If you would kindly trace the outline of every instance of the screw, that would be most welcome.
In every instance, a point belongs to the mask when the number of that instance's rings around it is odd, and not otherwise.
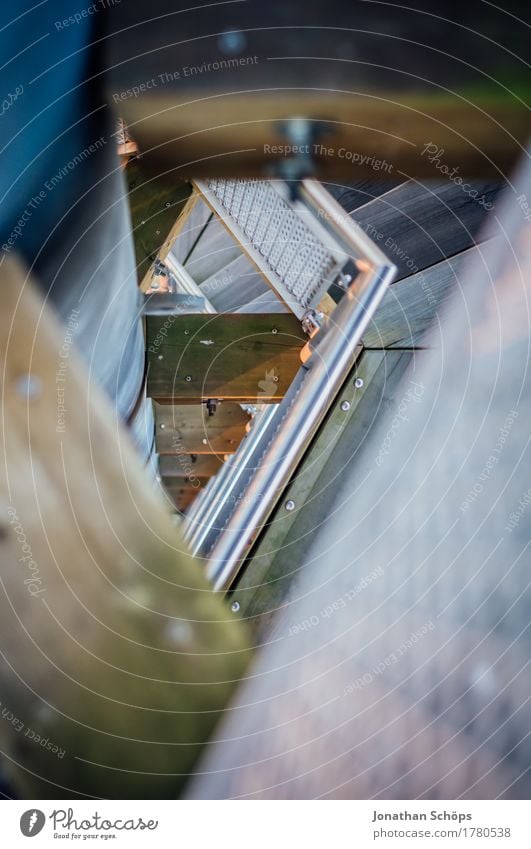
[[[231,606],[231,608],[232,612],[237,613],[240,609],[240,604],[238,601],[234,601]]]
[[[362,388],[364,384],[364,383],[363,379],[358,377],[359,378],[356,378],[354,382],[354,386],[357,388]]]
[[[293,511],[295,508],[295,502],[291,499],[285,502],[285,509],[289,512]]]
[[[42,394],[42,382],[40,378],[30,374],[26,374],[18,377],[15,383],[17,393],[25,398],[29,401],[37,399]]]
[[[159,425],[160,429],[165,429],[165,425],[166,424],[162,423]]]
[[[184,333],[185,335],[189,335],[190,331],[189,330],[185,330]]]
[[[208,442],[207,438],[203,438],[202,441],[203,444],[206,445],[208,444]]]
[[[347,412],[350,410],[351,406],[350,402],[345,400],[341,404],[341,409],[343,412]]]
[[[192,381],[192,377],[191,375],[187,375],[185,379],[187,383]]]
[[[276,328],[273,328],[271,332],[273,333],[271,334],[277,334],[277,332],[278,332]]]
[[[273,378],[273,382],[278,383],[279,379],[278,376],[274,376]]]
[[[158,355],[158,360],[163,360],[163,355],[161,354]]]

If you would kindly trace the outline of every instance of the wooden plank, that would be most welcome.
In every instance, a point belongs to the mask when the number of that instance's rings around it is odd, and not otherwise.
[[[258,314],[262,313],[275,314],[288,314],[292,311],[279,298],[273,290],[267,290],[261,294],[236,310],[237,313],[246,314]],[[324,296],[328,299],[328,295]]]
[[[402,280],[388,289],[380,305],[363,338],[363,343],[366,348],[412,347],[418,343],[427,329],[434,320],[443,321],[446,315],[445,310],[441,308],[452,288],[460,286],[463,265],[477,256],[482,256],[483,246],[477,246]]]
[[[200,284],[218,272],[242,253],[241,248],[227,230],[223,224],[217,217],[213,217],[204,230],[185,263],[186,269],[196,283]]]
[[[205,478],[211,477],[220,469],[224,462],[223,457],[213,454],[178,454],[173,456],[164,455],[159,458],[159,468],[161,477],[166,480],[172,478],[188,480],[192,477]]]
[[[181,88],[177,94],[156,94],[127,100],[121,108],[129,124],[134,127],[147,165],[155,174],[163,171],[170,180],[175,173],[191,179],[214,177],[263,177],[286,159],[278,150],[287,140],[278,130],[296,115],[328,127],[319,140],[322,146],[314,157],[314,175],[321,180],[350,180],[354,172],[361,179],[387,179],[401,174],[423,178],[437,177],[434,167],[422,152],[430,142],[444,151],[450,170],[458,165],[461,174],[493,179],[512,170],[527,142],[530,127],[526,108],[513,99],[512,103],[479,96],[466,102],[458,96],[393,91],[393,96],[357,95],[357,81],[353,81],[342,93],[308,91],[308,85],[299,85],[293,93],[276,88],[272,91],[224,91],[218,93],[209,88],[195,86],[193,96],[187,102]],[[333,126],[327,123],[329,116],[336,116]],[[315,76],[315,66],[308,76]]]
[[[160,248],[157,258],[164,262],[170,252],[181,263],[181,257],[185,259],[195,242],[200,236],[202,230],[206,225],[210,216],[210,209],[202,200],[197,192],[193,190]],[[152,265],[147,270],[140,287],[144,293],[150,288],[152,277]]]
[[[204,281],[200,287],[206,296],[218,312],[236,311],[243,308],[258,296],[271,291],[261,274],[247,256],[242,254],[236,258]]]
[[[181,513],[185,513],[193,503],[198,495],[206,484],[209,478],[199,478],[192,483],[188,483],[182,480],[178,480],[174,478],[163,478],[161,482],[167,498],[175,509]]]
[[[127,178],[129,191],[128,195],[131,213],[138,279],[144,286],[152,264],[180,212],[183,208],[191,190],[190,185],[181,180],[168,182],[165,178],[153,177],[147,174],[138,159],[128,165],[125,172]]]
[[[148,316],[146,320],[148,369],[147,386],[148,395],[160,403],[196,403],[213,398],[252,403],[276,403],[282,398],[301,364],[300,352],[307,339],[297,319],[291,315],[215,314],[217,315],[171,316],[172,320]]]
[[[205,405],[190,405],[176,406],[154,404],[156,428],[156,447],[158,455],[172,455],[180,452],[198,454],[233,454],[246,433],[246,427],[252,418],[237,404],[223,402],[218,405],[214,415],[210,417]]]
[[[66,334],[14,260],[5,257],[0,270],[0,340],[2,408],[1,433],[4,455],[0,473],[2,588],[0,595],[0,685],[2,708],[17,718],[16,724],[0,722],[0,746],[20,798],[54,798],[58,795],[119,798],[173,798],[211,731],[245,663],[245,637],[218,597],[210,592],[198,566],[186,553],[185,546],[112,408],[71,348],[64,359]],[[56,747],[56,752],[38,743],[35,735]]]
[[[354,211],[351,216],[378,245],[398,269],[396,280],[403,278],[471,247],[486,216],[486,210],[479,200],[473,200],[462,188],[449,181],[424,184],[411,180]],[[484,198],[486,204],[494,204],[501,184],[481,183],[476,186],[480,198]]]
[[[347,213],[349,213],[394,189],[398,185],[404,182],[405,178],[397,175],[394,181],[388,181],[371,179],[361,180],[352,183],[334,182],[329,182],[323,183],[325,187]]]
[[[449,181],[424,183],[410,180],[354,211],[351,216],[379,245],[398,267],[397,279],[407,276],[417,267],[421,269],[472,246],[489,210],[494,207],[502,183],[475,183],[468,188],[478,192],[478,198],[473,200],[464,188]]]

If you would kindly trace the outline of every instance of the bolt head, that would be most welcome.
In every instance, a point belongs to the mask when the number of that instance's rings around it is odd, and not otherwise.
[[[291,499],[285,502],[285,509],[289,512],[293,511],[295,508],[295,502]]]
[[[273,328],[271,331],[272,334],[277,334],[277,332],[278,332],[276,328]]]
[[[345,400],[341,404],[341,409],[343,412],[347,412],[350,410],[351,406],[350,402]]]
[[[354,382],[354,386],[357,388],[362,388],[364,384],[363,378],[357,377]]]
[[[161,428],[159,429],[165,429],[165,425],[164,423],[160,423],[159,427]]]
[[[187,375],[185,379],[187,383],[192,381],[192,379],[191,375]]]
[[[231,605],[231,608],[232,612],[236,613],[239,612],[240,608],[240,604],[238,601],[234,601]]]
[[[161,354],[158,355],[158,360],[162,360],[163,359],[163,355]]]

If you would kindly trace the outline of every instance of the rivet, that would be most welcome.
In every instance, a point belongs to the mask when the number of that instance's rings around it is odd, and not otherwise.
[[[240,604],[238,601],[234,601],[231,605],[231,608],[232,612],[237,613],[240,609]]]
[[[363,378],[357,377],[354,382],[354,386],[357,388],[362,388],[364,384]]]
[[[289,512],[293,511],[295,508],[295,502],[291,499],[285,502],[285,509]]]
[[[28,374],[25,374],[16,379],[15,386],[17,393],[28,400],[35,400],[42,394],[42,382],[40,378],[36,376]]]
[[[350,410],[351,406],[350,402],[345,400],[341,404],[341,409],[343,412],[347,412]]]

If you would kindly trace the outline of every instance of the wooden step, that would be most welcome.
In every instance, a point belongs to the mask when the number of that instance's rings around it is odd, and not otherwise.
[[[175,227],[169,238],[171,251],[173,255],[181,264],[185,263],[196,242],[200,237],[212,214],[210,209],[200,196],[194,191],[184,209],[181,217],[175,223]]]
[[[194,481],[194,485],[178,479],[167,478],[162,480],[162,485],[166,496],[173,505],[179,512],[183,513],[190,507],[205,485],[208,479],[199,479],[198,482]]]
[[[165,480],[169,478],[183,480],[192,482],[197,478],[208,478],[215,474],[223,464],[223,458],[214,454],[180,454],[172,456],[161,456],[159,459],[159,468],[161,477]]]
[[[146,321],[147,343],[147,394],[156,401],[165,404],[198,403],[210,399],[222,399],[251,403],[279,403],[301,365],[300,352],[307,340],[299,321],[292,315],[215,314],[217,315],[147,316]]]
[[[215,308],[218,312],[235,311],[243,307],[265,292],[272,291],[256,268],[244,254],[240,254],[239,256],[205,280],[200,287]]]
[[[208,223],[184,264],[188,272],[197,284],[205,281],[241,254],[241,249],[218,218],[212,217]]]
[[[227,402],[218,403],[214,416],[210,416],[204,404],[175,406],[154,404],[156,428],[156,447],[158,455],[173,455],[181,452],[195,454],[233,454],[246,433],[246,426],[251,420],[250,415],[243,410],[240,405]]]

